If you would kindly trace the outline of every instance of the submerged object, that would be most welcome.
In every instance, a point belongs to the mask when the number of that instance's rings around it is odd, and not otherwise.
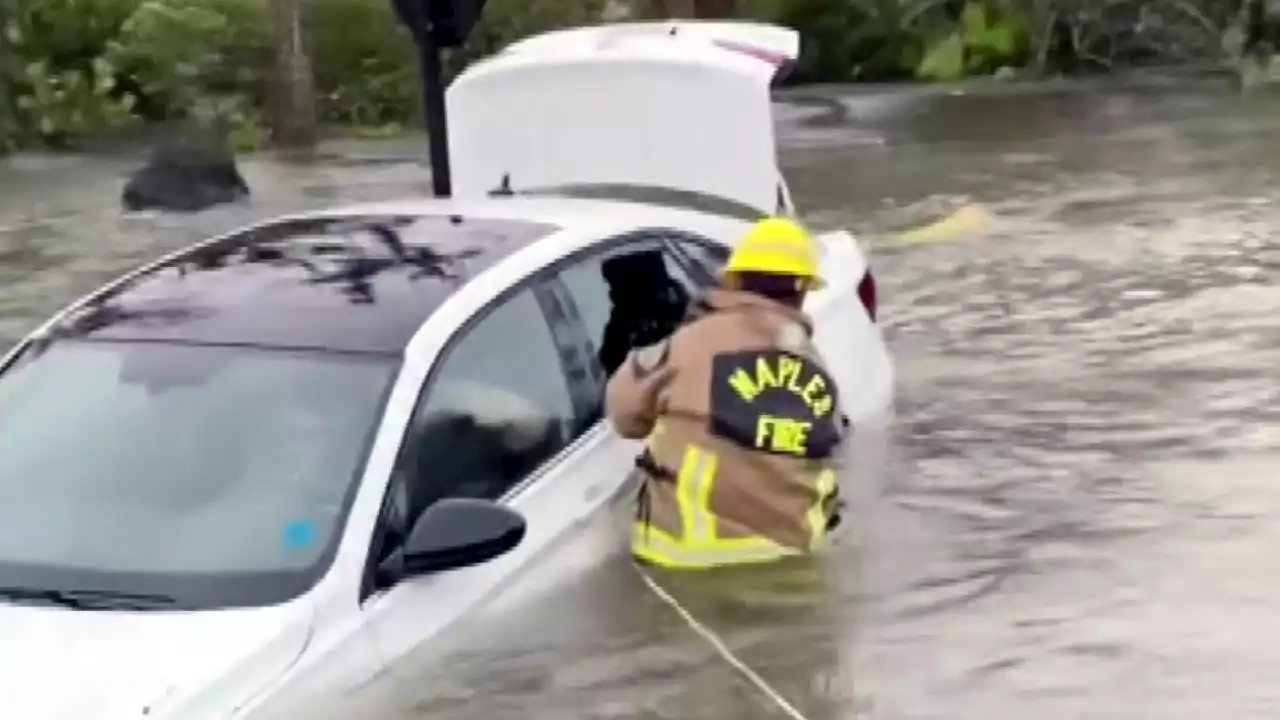
[[[974,204],[965,204],[950,214],[923,226],[906,231],[901,236],[902,240],[909,243],[937,242],[964,238],[986,232],[995,221],[995,217],[982,206]]]
[[[123,208],[130,211],[155,210],[174,212],[197,212],[217,205],[235,202],[250,196],[250,189],[239,171],[234,155],[219,132],[206,127],[190,127],[154,144],[144,165],[132,175],[124,187],[121,199]]]

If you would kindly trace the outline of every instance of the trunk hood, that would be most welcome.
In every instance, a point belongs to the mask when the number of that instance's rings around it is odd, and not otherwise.
[[[187,708],[206,717],[229,717],[235,708],[287,670],[305,649],[310,629],[310,615],[297,605],[247,610],[196,612],[94,612],[0,604],[0,717],[28,720],[154,720]]]
[[[704,194],[768,213],[777,211],[785,185],[778,167],[770,86],[780,62],[798,54],[798,35],[786,28],[739,23],[651,23],[582,28],[530,38],[468,69],[448,86],[449,155],[453,170],[453,191],[457,198],[483,198],[501,187],[505,177],[514,192],[611,185],[638,186]]]

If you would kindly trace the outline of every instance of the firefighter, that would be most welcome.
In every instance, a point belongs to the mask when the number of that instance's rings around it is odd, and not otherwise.
[[[835,458],[845,430],[837,388],[812,342],[812,322],[801,309],[807,293],[820,287],[816,242],[794,219],[765,218],[751,227],[728,259],[718,285],[693,304],[684,323],[667,340],[632,351],[609,381],[604,410],[620,436],[648,441],[636,463],[640,486],[630,547],[644,575],[685,613],[736,650],[733,662],[750,668],[778,696],[811,720],[829,720],[848,715],[853,685],[846,677],[841,645],[847,641],[835,579],[819,553],[837,519]],[[698,666],[679,717],[752,717],[775,699],[742,690],[742,678],[726,659]],[[645,611],[637,620],[647,633],[688,632],[688,628],[671,628],[671,608],[655,608],[666,620]]]
[[[810,554],[821,548],[835,517],[836,479],[832,460],[844,432],[838,389],[812,342],[812,320],[801,310],[807,292],[821,287],[816,242],[804,226],[789,218],[771,217],[753,225],[727,260],[719,283],[698,302],[686,323],[665,340],[632,352],[608,383],[604,411],[621,437],[647,440],[646,449],[636,461],[641,483],[632,535],[632,554],[644,564],[673,569],[700,569],[761,563]]]

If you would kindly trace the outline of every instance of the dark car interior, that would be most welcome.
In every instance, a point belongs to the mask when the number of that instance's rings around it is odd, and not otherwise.
[[[668,271],[661,250],[654,249],[617,256],[602,263],[602,274],[608,286],[612,306],[602,345],[598,351],[599,360],[608,376],[612,376],[632,349],[657,343],[670,335],[681,324],[691,300],[689,291],[672,277]]]

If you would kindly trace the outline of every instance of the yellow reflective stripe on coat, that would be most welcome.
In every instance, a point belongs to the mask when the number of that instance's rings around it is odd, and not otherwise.
[[[714,541],[716,532],[716,518],[709,505],[719,459],[715,455],[690,444],[686,449],[677,480],[676,494],[682,520],[682,533],[686,543],[700,543]]]
[[[806,515],[806,519],[810,530],[810,550],[817,550],[824,546],[827,536],[826,530],[829,520],[826,513],[826,504],[828,499],[836,489],[835,472],[829,468],[818,473],[815,483],[817,498],[815,504],[811,506]]]
[[[704,568],[727,565],[767,562],[803,553],[760,535],[732,538],[717,538],[717,519],[710,506],[718,464],[716,455],[690,444],[686,448],[677,477],[675,496],[681,521],[681,537],[677,538],[644,522],[636,522],[633,527],[632,550],[636,557],[659,566],[673,568]],[[827,520],[824,506],[836,487],[834,471],[827,469],[819,472],[815,478],[816,501],[804,514],[810,531],[809,550],[817,550],[825,543]]]
[[[800,553],[763,537],[755,536],[745,538],[721,539],[703,543],[685,543],[654,527],[638,522],[633,525],[633,537],[632,552],[637,558],[661,567],[677,569],[701,569],[729,565],[770,562]]]

